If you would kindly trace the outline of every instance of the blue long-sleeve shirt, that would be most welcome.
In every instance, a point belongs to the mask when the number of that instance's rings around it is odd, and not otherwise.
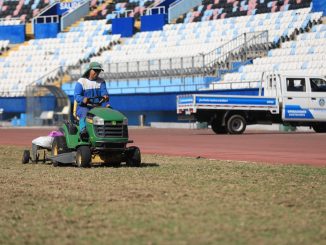
[[[106,95],[108,96],[108,94],[105,81],[101,78],[97,78],[97,80],[93,81],[86,78],[80,78],[77,83],[75,87],[74,94],[74,98],[76,102],[77,100],[77,109],[76,113],[79,118],[85,118],[87,113],[90,109],[82,102],[85,97],[89,98],[96,97],[102,97]],[[101,104],[104,108],[108,103],[109,102],[105,102]],[[93,101],[96,102],[98,101]]]

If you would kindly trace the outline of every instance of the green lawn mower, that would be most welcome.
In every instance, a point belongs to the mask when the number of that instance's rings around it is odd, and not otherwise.
[[[110,165],[117,166],[124,162],[125,162],[127,166],[141,166],[141,154],[139,148],[135,146],[126,147],[128,143],[133,143],[128,136],[128,119],[120,112],[111,108],[99,107],[105,98],[94,97],[89,99],[91,103],[86,105],[93,108],[87,113],[86,122],[86,129],[88,134],[88,138],[80,137],[79,123],[65,122],[60,130],[63,134],[63,136],[58,136],[54,138],[50,158],[54,166],[69,164],[73,164],[79,167],[90,167],[96,165]],[[97,100],[101,100],[97,103],[92,102]]]

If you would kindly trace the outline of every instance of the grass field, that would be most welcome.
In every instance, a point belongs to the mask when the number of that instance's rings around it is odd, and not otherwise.
[[[12,147],[0,147],[0,244],[326,244],[326,168],[317,168],[306,166],[253,164],[178,157],[166,157],[154,155],[143,155],[144,166],[140,168],[115,167],[100,167],[88,169],[81,169],[73,167],[61,167],[55,168],[50,165],[38,164],[21,165],[22,148]]]

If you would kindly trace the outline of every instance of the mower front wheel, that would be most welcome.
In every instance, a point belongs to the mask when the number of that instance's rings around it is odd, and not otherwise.
[[[140,149],[137,147],[134,146],[130,147],[128,152],[127,155],[126,165],[128,166],[135,167],[139,167],[141,164],[141,156]]]
[[[91,167],[91,151],[89,147],[87,146],[81,146],[77,149],[76,158],[76,163],[78,167],[86,168]]]

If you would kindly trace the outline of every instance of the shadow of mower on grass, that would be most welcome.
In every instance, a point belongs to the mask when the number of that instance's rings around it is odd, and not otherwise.
[[[155,167],[159,167],[160,165],[156,163],[142,163],[138,166],[131,166],[124,164],[111,164],[95,165],[91,167],[95,168],[144,168]]]
[[[93,165],[90,167],[84,169],[95,168],[144,168],[159,167],[160,165],[156,163],[142,163],[141,165],[137,166],[131,166],[124,164],[109,164]],[[79,168],[78,166],[71,164],[61,164],[55,167],[64,168]],[[52,163],[48,162],[44,163],[30,163],[33,164],[37,164],[52,165]]]

